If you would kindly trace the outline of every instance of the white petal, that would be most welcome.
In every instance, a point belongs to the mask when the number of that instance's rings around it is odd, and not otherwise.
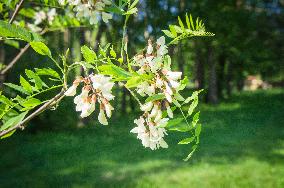
[[[105,108],[107,116],[108,117],[110,118],[112,114],[112,110],[114,110],[114,109],[110,104],[106,104],[108,105],[105,105]]]
[[[172,104],[172,99],[171,95],[166,92],[165,94],[166,98],[170,104],[171,102]]]
[[[154,106],[149,116],[151,119],[151,117],[155,117],[157,115],[158,111],[158,105],[154,105]]]
[[[149,55],[153,53],[153,47],[150,43],[147,48],[147,54],[149,54]]]
[[[66,96],[75,96],[76,94],[77,85],[72,85],[65,93]]]
[[[163,140],[165,139],[161,139],[159,143],[162,148],[168,148],[168,144]]]
[[[106,118],[104,110],[101,109],[99,113],[98,118],[99,122],[103,125],[108,125],[108,122]]]
[[[162,111],[160,110],[159,109],[155,118],[154,122],[157,122],[161,120],[162,118]]]
[[[102,18],[105,23],[108,23],[110,18],[111,20],[112,18],[112,14],[107,13],[103,12],[102,13]]]
[[[151,110],[153,106],[153,103],[151,102],[147,102],[149,103],[145,103],[145,104],[141,106],[141,110],[145,112],[147,112]]]
[[[164,36],[160,37],[157,41],[157,45],[161,46],[165,45],[165,37]]]
[[[168,71],[167,74],[167,78],[172,80],[176,80],[181,79],[182,73],[183,72],[176,72]]]

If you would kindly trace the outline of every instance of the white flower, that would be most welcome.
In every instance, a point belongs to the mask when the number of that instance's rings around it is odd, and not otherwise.
[[[82,93],[74,98],[74,102],[76,105],[76,111],[82,111],[83,106],[85,101],[86,101],[87,97],[88,97],[89,91],[87,88],[83,88]]]
[[[147,102],[149,103],[144,103],[146,104],[142,105],[140,109],[145,112],[147,112],[151,110],[153,106],[153,103],[151,102]]]
[[[177,72],[167,71],[166,74],[167,79],[172,80],[176,80],[174,81],[181,79],[182,73],[183,72]]]
[[[149,43],[147,49],[147,54],[151,55],[153,52],[153,47],[151,43]]]
[[[171,103],[172,103],[172,99],[171,95],[167,92],[164,92],[165,95],[168,102]]]
[[[76,94],[76,90],[78,85],[74,84],[76,85],[73,84],[65,93],[66,96],[75,96]]]
[[[58,3],[61,5],[66,5],[66,0],[58,0]]]
[[[43,29],[41,28],[36,26],[35,24],[27,23],[27,27],[33,32],[39,32]]]
[[[163,56],[168,53],[167,46],[165,44],[165,37],[163,36],[158,39],[156,44],[158,45],[157,54],[157,56]]]
[[[109,117],[110,118],[112,114],[112,110],[114,110],[114,108],[110,105],[112,104],[109,103],[105,104],[105,110],[108,118]]]
[[[40,12],[36,12],[34,17],[35,21],[34,24],[37,25],[43,22],[43,19],[44,21],[47,17],[46,13],[43,11],[38,11]]]
[[[134,128],[129,132],[137,134],[137,138],[141,140],[142,141],[142,145],[147,148],[149,147],[150,149],[155,150],[161,147],[164,148],[168,148],[168,146],[166,142],[164,141],[163,137],[167,134],[165,129],[164,128],[160,128],[156,126],[152,125],[154,124],[150,122],[147,123],[143,118],[144,117],[140,117],[139,119],[134,120],[134,123],[138,126]],[[168,119],[164,118],[166,119],[159,120],[164,122],[168,120]],[[148,127],[148,129],[145,125],[145,122]]]
[[[163,80],[162,79],[158,77],[156,80],[156,87],[161,88],[163,85]]]
[[[144,81],[146,82],[143,82],[139,85],[137,87],[137,93],[141,95],[141,96],[145,96],[145,94],[150,96],[154,94],[155,93],[155,89],[154,85],[149,85],[148,82]]]
[[[56,15],[56,10],[57,9],[53,8],[47,13],[47,18],[50,25],[53,21],[54,19],[54,18]]]
[[[108,13],[102,12],[102,20],[106,23],[108,23],[111,18],[112,20],[112,14]]]
[[[101,92],[104,98],[108,100],[109,101],[114,99],[114,97],[111,93],[112,88],[114,85],[114,83],[110,81],[112,79],[109,77],[107,77],[103,75],[97,74],[90,77],[92,82],[93,88],[99,92]]]
[[[159,38],[156,43],[157,43],[158,46],[164,46],[165,44],[165,37],[163,36]]]
[[[155,104],[149,116],[151,118],[155,117],[158,113],[159,109],[159,106],[156,104]]]
[[[98,116],[98,121],[103,125],[108,125],[108,122],[106,118],[104,110],[101,108]]]
[[[157,112],[157,113],[154,120],[155,123],[158,122],[162,119],[162,111],[159,109]]]
[[[94,112],[95,108],[95,103],[89,103],[87,100],[82,106],[82,112],[80,116],[82,117],[80,118],[84,118],[87,117],[92,113]]]

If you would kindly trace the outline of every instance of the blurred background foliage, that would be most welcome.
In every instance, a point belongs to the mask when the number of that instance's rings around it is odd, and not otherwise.
[[[244,87],[245,82],[249,75],[253,75],[265,81],[272,86],[283,86],[284,74],[283,62],[284,58],[284,14],[283,10],[284,2],[276,0],[265,1],[255,0],[240,0],[212,1],[200,0],[196,1],[176,0],[167,0],[147,1],[141,0],[138,6],[140,12],[130,19],[127,32],[129,54],[134,55],[143,49],[149,38],[153,40],[162,35],[161,30],[166,29],[167,25],[176,23],[177,15],[184,19],[185,13],[190,13],[195,17],[199,16],[204,21],[208,31],[215,33],[215,37],[201,38],[195,38],[183,41],[169,50],[172,56],[175,70],[184,71],[184,76],[188,76],[191,82],[190,89],[196,89],[205,88],[203,102],[217,104],[220,100],[228,98],[235,92],[241,91]],[[123,17],[116,15],[110,24],[101,23],[96,27],[77,27],[46,33],[48,44],[55,53],[62,54],[69,48],[71,52],[69,61],[81,61],[80,46],[85,44],[97,51],[99,44],[103,46],[110,42],[118,52],[120,48],[120,40],[122,33]],[[60,110],[55,113],[46,113],[34,120],[36,123],[46,124],[48,128],[65,126],[70,127],[78,119],[74,111],[65,109],[73,108],[71,100],[66,100],[61,108],[66,118],[62,123]],[[36,66],[43,67],[53,66],[47,58],[40,56],[29,50],[6,76],[4,82],[18,82],[18,74],[29,68]],[[128,92],[117,86],[115,108],[123,114],[137,109]],[[18,49],[5,45],[1,45],[1,62],[8,62],[18,53]],[[75,70],[74,75],[83,74],[81,70]]]
[[[112,119],[114,125],[107,130],[97,126],[93,129],[87,128],[75,133],[71,130],[84,125],[92,127],[96,124],[96,116],[92,116],[86,120],[81,120],[75,111],[72,99],[64,99],[56,111],[47,111],[34,119],[28,129],[28,133],[39,133],[31,140],[25,135],[8,140],[0,150],[4,152],[22,143],[23,148],[14,151],[25,158],[19,161],[25,161],[26,166],[21,166],[19,172],[25,172],[37,169],[33,174],[36,176],[46,170],[54,172],[46,181],[61,185],[71,185],[72,180],[68,179],[69,174],[78,185],[87,186],[125,186],[151,187],[151,182],[167,187],[181,181],[181,187],[186,187],[189,183],[195,187],[225,186],[238,187],[284,187],[283,172],[283,135],[283,88],[252,93],[241,91],[256,80],[262,81],[256,88],[284,87],[284,0],[278,0],[156,0],[140,0],[138,14],[130,19],[127,31],[128,46],[130,57],[143,49],[149,38],[153,40],[162,35],[161,30],[166,29],[169,24],[176,23],[177,16],[183,17],[186,13],[190,13],[195,17],[199,16],[204,22],[207,30],[216,34],[214,37],[190,39],[184,41],[168,50],[173,58],[174,70],[179,70],[189,77],[191,83],[188,89],[188,93],[195,89],[205,88],[202,101],[206,103],[201,107],[205,132],[202,136],[201,151],[192,162],[193,169],[181,162],[182,149],[170,148],[172,152],[160,151],[155,154],[157,161],[152,161],[150,152],[143,150],[142,146],[128,133],[133,123],[129,121],[130,117],[137,115],[139,110],[127,91],[117,85],[114,92],[116,99],[113,105],[116,113]],[[121,16],[115,16],[107,25],[102,22],[96,27],[77,27],[44,34],[49,46],[54,53],[62,54],[69,48],[71,53],[68,61],[81,61],[80,46],[85,44],[98,51],[98,44],[103,46],[111,42],[118,53],[120,51],[121,27],[124,21]],[[52,66],[48,59],[35,53],[30,49],[0,82],[18,82],[19,76],[27,68]],[[0,44],[0,61],[5,65],[18,53],[19,49]],[[21,179],[28,185],[32,182],[40,186],[40,181],[33,180],[23,175],[16,185],[21,185]],[[225,166],[236,159],[248,157],[247,162],[233,166]],[[11,151],[1,156],[3,160],[13,159],[14,152]],[[2,169],[15,166],[20,163],[11,161],[6,166],[0,165]],[[63,133],[42,133],[45,130],[67,131]],[[7,174],[1,181],[19,173],[15,171]],[[176,169],[168,184],[167,174],[172,173],[171,168]],[[158,171],[160,176],[154,174],[146,175],[151,170]],[[84,73],[79,69],[72,74],[77,75]],[[204,177],[208,178],[208,183],[199,180]],[[70,151],[64,144],[71,142]],[[74,164],[73,160],[80,161],[79,167]],[[29,161],[35,156],[42,159],[37,159],[33,162]],[[90,160],[96,157],[94,153],[98,154],[98,161]],[[61,172],[54,171],[58,167],[63,167]],[[61,160],[69,158],[67,154],[72,157],[60,164]],[[134,180],[142,175],[143,181]],[[126,160],[128,167],[120,162]],[[39,145],[33,145],[33,141],[38,141]],[[187,179],[193,175],[194,171],[199,172],[191,178]],[[134,161],[145,160],[143,164]],[[117,142],[120,146],[112,148]],[[127,145],[131,141],[131,150]],[[5,181],[5,185],[10,186],[9,182]],[[34,152],[24,153],[30,149]],[[178,140],[173,135],[172,140]],[[51,143],[45,147],[45,142]],[[87,144],[93,144],[90,149]],[[157,168],[166,165],[164,169]],[[44,180],[43,174],[39,179]],[[82,182],[84,179],[91,183]],[[73,153],[78,150],[79,155]],[[168,160],[175,162],[169,164]],[[42,166],[42,170],[36,168]],[[50,154],[44,155],[45,151]]]

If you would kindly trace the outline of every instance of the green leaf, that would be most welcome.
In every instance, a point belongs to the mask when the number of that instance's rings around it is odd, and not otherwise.
[[[94,63],[97,58],[97,57],[96,53],[85,45],[81,47],[81,52],[83,56],[86,61],[86,62],[90,63]]]
[[[195,137],[191,137],[189,138],[187,138],[182,140],[177,144],[189,144],[195,140]]]
[[[122,80],[126,80],[125,81],[129,79],[132,75],[132,74],[117,66],[112,64],[108,65],[103,65],[98,67],[98,68],[101,72],[99,73],[106,75],[112,76],[114,78]]]
[[[191,29],[190,21],[187,13],[186,14],[186,22],[188,29]]]
[[[16,130],[14,130],[12,131],[7,134],[6,134],[0,138],[0,139],[4,139],[9,137],[13,135],[14,134]]]
[[[4,83],[5,85],[11,88],[24,94],[30,95],[29,94],[23,87],[16,85],[12,83]]]
[[[135,6],[135,8],[133,8],[129,10],[125,13],[122,14],[124,15],[128,15],[135,14],[139,11],[138,10]]]
[[[154,101],[161,100],[166,98],[164,94],[157,94],[153,95],[149,97],[145,100],[146,104],[148,102]]]
[[[33,82],[34,80],[35,85],[38,90],[41,90],[44,85],[46,86],[46,85],[37,74],[30,70],[26,69],[25,72],[28,78],[32,80]]]
[[[193,115],[192,114],[193,112],[196,107],[197,107],[198,103],[198,98],[195,98],[193,102],[191,104],[188,110],[188,115],[187,116]]]
[[[197,149],[197,145],[194,145],[192,148],[192,150],[190,154],[184,159],[184,161],[188,161],[192,156],[196,150]]]
[[[174,106],[181,107],[181,104],[175,99],[173,99],[173,103],[176,105]]]
[[[33,91],[32,87],[27,80],[24,80],[26,79],[21,76],[20,77],[20,81],[21,85],[25,91],[29,92],[27,93],[32,93]]]
[[[45,55],[51,57],[51,53],[49,49],[44,43],[40,42],[30,42],[31,47],[38,53],[42,55]]]
[[[38,75],[42,75],[49,76],[59,79],[61,79],[59,74],[54,70],[50,68],[45,68],[41,69],[37,68],[34,70],[36,70],[36,74]]]
[[[3,95],[0,95],[0,102],[9,106],[12,106],[14,103],[9,99]]]
[[[195,28],[193,20],[192,15],[190,15],[190,21],[192,29],[193,30],[195,30]]]
[[[182,21],[178,15],[178,21],[180,26],[183,31],[184,29],[184,25]]]
[[[200,123],[196,125],[195,134],[196,137],[198,138],[200,135],[202,129],[202,125]]]
[[[175,36],[168,30],[162,30],[163,33],[170,38],[175,38]]]
[[[175,37],[177,37],[177,33],[175,28],[174,25],[170,25],[169,27],[172,35]]]
[[[31,32],[26,29],[22,27],[10,24],[4,21],[0,20],[0,36],[3,37],[10,37],[20,39],[28,42],[35,41],[42,41],[42,39],[38,34]]]
[[[11,40],[5,40],[4,43],[11,46],[16,48],[19,49],[20,45],[19,46],[19,41]]]
[[[172,131],[187,132],[193,128],[191,127],[189,127],[184,121],[183,123],[184,119],[185,118],[177,118],[169,120],[167,125],[166,128]]]
[[[136,87],[143,82],[144,82],[143,78],[140,76],[134,76],[130,78],[127,82],[125,86],[128,88],[131,88]]]
[[[116,52],[112,49],[114,48],[111,48],[110,53],[110,55],[114,58],[118,57],[117,56]]]
[[[199,120],[199,118],[200,112],[198,112],[193,116],[192,127],[195,127],[197,124]]]
[[[202,89],[200,90],[192,92],[194,93],[183,102],[186,104],[190,102],[190,101],[195,99],[198,98],[199,93],[200,93],[204,90]]]
[[[138,4],[139,0],[133,0],[135,1],[131,4],[130,9],[134,8],[137,4]]]
[[[25,117],[27,115],[28,111],[27,111],[25,112],[24,112],[12,118],[11,118],[0,127],[0,131],[2,131],[10,128],[16,125],[22,121]]]
[[[37,106],[41,104],[41,101],[38,99],[34,98],[30,98],[28,99],[21,102],[20,101],[20,105],[24,107],[25,108],[20,111],[24,111],[32,109]]]

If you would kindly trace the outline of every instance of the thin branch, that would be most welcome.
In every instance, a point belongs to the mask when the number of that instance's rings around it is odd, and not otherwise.
[[[30,46],[29,42],[27,45],[26,43],[26,46],[20,50],[20,51],[14,59],[0,72],[0,74],[4,75],[7,71],[11,69],[14,65],[22,56],[28,49]]]
[[[19,53],[15,56],[11,62],[9,63],[8,64],[2,71],[1,69],[0,75],[3,75],[7,73],[5,72],[8,72],[16,63],[25,53],[29,48],[30,46],[29,42],[25,47],[21,49]],[[48,31],[45,29],[39,34],[42,35],[44,34]]]
[[[9,129],[5,130],[1,132],[0,133],[0,137],[1,137],[17,129],[23,129],[25,127],[26,123],[30,121],[32,119],[37,116],[44,111],[51,107],[58,102],[64,97],[64,92],[63,90],[53,98],[51,99],[35,111],[22,121],[20,123],[13,127]]]
[[[12,24],[14,21],[16,16],[20,10],[21,7],[24,1],[25,0],[21,0],[16,6],[16,8],[10,20],[9,19],[9,24]]]

